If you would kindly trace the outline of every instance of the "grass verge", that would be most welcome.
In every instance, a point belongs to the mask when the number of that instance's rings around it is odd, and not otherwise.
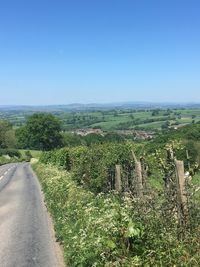
[[[39,178],[45,195],[45,199],[49,210],[53,217],[57,238],[62,244],[64,248],[65,261],[68,267],[82,267],[103,266],[107,267],[116,266],[175,266],[196,266],[200,263],[199,242],[200,230],[197,225],[192,232],[187,232],[186,236],[184,240],[180,240],[177,235],[176,221],[171,216],[167,217],[162,215],[160,207],[157,207],[158,203],[154,200],[149,200],[146,207],[143,202],[138,205],[130,195],[119,195],[113,192],[106,194],[101,193],[96,195],[80,187],[71,179],[71,175],[50,165],[45,165],[37,163],[33,166]]]

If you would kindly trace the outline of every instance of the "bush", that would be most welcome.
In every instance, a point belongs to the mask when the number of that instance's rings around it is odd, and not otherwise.
[[[10,157],[15,157],[20,158],[21,156],[21,154],[18,150],[14,149],[0,149],[0,156],[4,155],[8,155]]]
[[[44,152],[40,158],[40,162],[45,163],[50,163],[62,168],[68,171],[73,171],[73,178],[78,184],[82,185],[92,191],[96,193],[102,192],[106,192],[113,189],[113,181],[115,169],[115,165],[119,164],[125,169],[129,171],[133,170],[133,162],[131,154],[131,148],[134,146],[129,143],[109,143],[105,144],[97,144],[90,147],[62,148],[62,149],[48,152]]]
[[[30,151],[28,150],[29,151],[25,151],[25,160],[29,162],[31,161],[32,157],[32,155]]]

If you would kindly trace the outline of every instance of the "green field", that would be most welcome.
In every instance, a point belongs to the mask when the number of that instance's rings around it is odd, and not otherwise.
[[[63,126],[64,130],[71,130],[81,128],[100,128],[105,131],[111,131],[129,129],[157,130],[165,128],[166,124],[170,127],[178,127],[200,121],[200,108],[183,108],[181,109],[166,109],[144,110],[123,110],[117,109],[102,111],[73,111],[73,112],[62,110],[64,111],[51,111],[51,113],[59,118],[63,122]],[[34,111],[24,110],[12,110],[4,111],[0,110],[0,118],[9,120],[13,124],[15,128],[22,126],[25,122],[27,117],[34,113]]]

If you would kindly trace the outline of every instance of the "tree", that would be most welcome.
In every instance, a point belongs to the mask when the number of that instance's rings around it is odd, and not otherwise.
[[[61,130],[61,123],[56,117],[51,114],[47,113],[36,113],[31,116],[28,119],[25,125],[26,126],[20,127],[22,128],[17,129],[16,134],[18,142],[18,146],[21,148],[31,149],[44,150],[50,150],[61,146],[62,141]]]
[[[64,146],[72,147],[75,146],[83,145],[84,141],[83,142],[83,137],[80,136],[75,134],[64,132],[66,133],[62,133],[63,143]]]
[[[170,122],[169,121],[165,121],[161,126],[162,129],[168,129],[170,125]]]
[[[11,130],[6,131],[5,136],[5,144],[6,148],[15,148],[16,146],[16,141],[15,130],[13,129],[9,129]]]
[[[109,132],[111,133],[107,133],[104,137],[104,141],[107,142],[118,142],[118,143],[123,141],[125,140],[124,136],[121,135],[114,132]]]
[[[5,120],[1,120],[0,123],[0,148],[14,148],[15,146],[15,134],[11,123]]]
[[[87,146],[93,145],[94,144],[99,144],[103,142],[103,136],[99,134],[93,133],[91,133],[89,134],[84,137],[84,141],[86,142]]]
[[[159,109],[156,109],[152,111],[152,116],[158,116],[159,114]]]

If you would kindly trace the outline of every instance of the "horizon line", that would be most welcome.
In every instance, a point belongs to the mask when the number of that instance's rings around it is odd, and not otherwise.
[[[53,104],[0,104],[0,107],[37,107],[56,106],[63,106],[80,105],[84,106],[91,105],[115,105],[132,104],[163,104],[182,105],[192,105],[190,104],[196,105],[200,104],[200,102],[188,101],[182,101],[178,102],[170,101],[132,101],[123,101],[121,102],[118,101],[114,102],[86,102],[88,103],[78,102],[65,103]]]

